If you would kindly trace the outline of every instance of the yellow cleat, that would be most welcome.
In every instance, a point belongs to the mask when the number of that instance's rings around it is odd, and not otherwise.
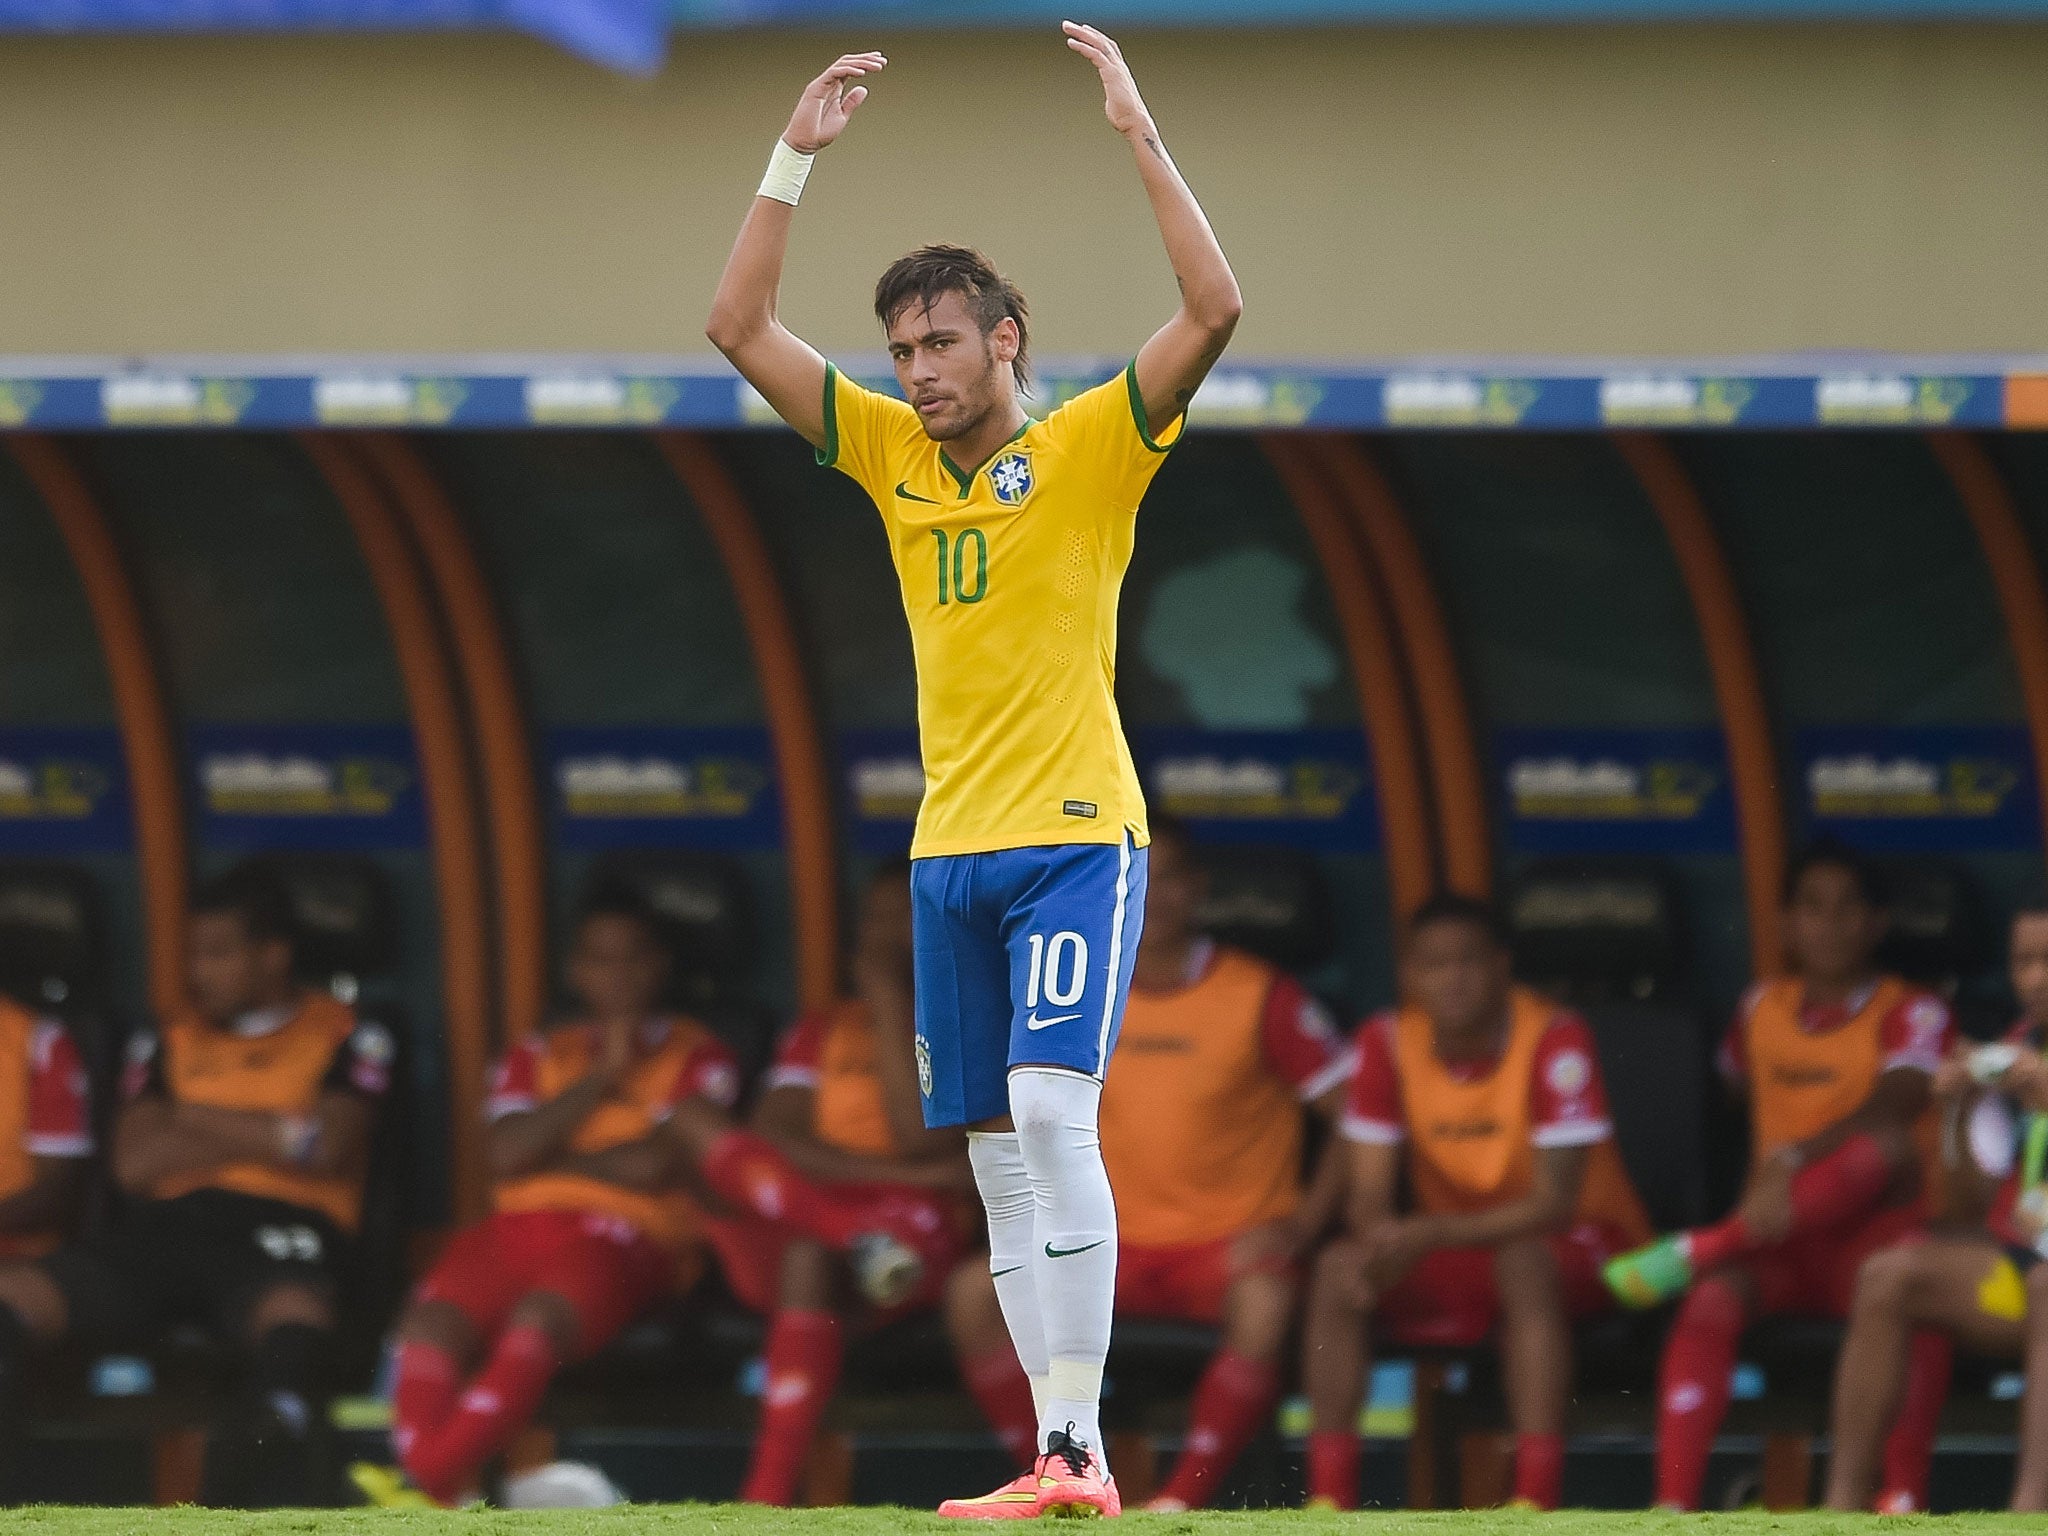
[[[349,1478],[370,1506],[393,1509],[432,1509],[440,1507],[428,1495],[410,1484],[401,1470],[366,1462],[355,1462],[348,1469]]]

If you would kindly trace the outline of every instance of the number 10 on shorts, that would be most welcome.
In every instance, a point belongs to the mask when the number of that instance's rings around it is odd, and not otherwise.
[[[1025,1007],[1034,1013],[1042,1001],[1052,1007],[1068,1007],[1080,1001],[1085,991],[1089,948],[1085,939],[1079,932],[1065,930],[1052,935],[1049,942],[1043,933],[1030,933],[1027,939],[1030,951]],[[1041,1027],[1052,1020],[1034,1020],[1032,1027]]]

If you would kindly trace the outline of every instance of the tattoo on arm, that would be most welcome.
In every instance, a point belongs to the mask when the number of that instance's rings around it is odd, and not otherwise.
[[[1159,158],[1161,162],[1170,165],[1170,160],[1156,139],[1148,136],[1144,140],[1145,145]]]

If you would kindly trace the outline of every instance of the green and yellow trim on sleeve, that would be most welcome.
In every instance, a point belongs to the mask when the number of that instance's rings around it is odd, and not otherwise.
[[[1147,415],[1136,375],[1136,358],[1125,369],[1125,378],[1130,405],[1135,425],[1141,440],[1147,449],[1163,455],[1176,445],[1185,429],[1187,412],[1183,411],[1176,416],[1169,431],[1168,440],[1162,443],[1154,439],[1149,429]]]
[[[830,467],[835,464],[839,451],[836,393],[838,371],[835,365],[828,361],[825,368],[822,404],[822,412],[825,443],[814,451],[819,466]]]

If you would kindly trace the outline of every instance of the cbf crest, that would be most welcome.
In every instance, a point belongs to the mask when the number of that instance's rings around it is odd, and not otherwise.
[[[996,501],[1006,506],[1021,505],[1034,487],[1034,475],[1030,455],[1019,451],[1011,451],[1002,454],[991,463],[987,472]]]

